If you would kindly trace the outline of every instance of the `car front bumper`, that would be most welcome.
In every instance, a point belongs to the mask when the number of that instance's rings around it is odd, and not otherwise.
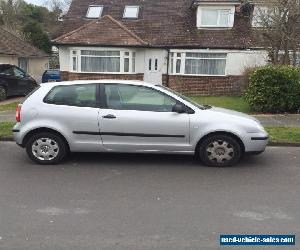
[[[263,131],[259,133],[249,133],[247,136],[246,142],[245,145],[245,152],[248,153],[258,154],[264,152],[267,146],[269,141],[269,137],[267,133]]]

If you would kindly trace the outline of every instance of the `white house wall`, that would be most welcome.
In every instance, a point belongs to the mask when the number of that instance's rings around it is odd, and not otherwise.
[[[248,68],[266,65],[268,61],[268,57],[267,52],[263,51],[242,51],[238,52],[230,52],[227,54],[226,75],[242,75],[244,71]]]
[[[206,53],[208,51],[212,52],[227,53],[226,70],[226,75],[242,75],[246,68],[266,65],[268,61],[267,51],[257,50],[246,51],[236,50],[179,50],[175,49],[170,52],[184,52],[189,51],[198,52],[202,52]],[[140,73],[150,75],[155,75],[154,73],[162,75],[167,74],[167,63],[168,51],[164,49],[147,49],[137,48],[133,49],[136,53],[136,73]],[[90,47],[72,47],[72,48],[63,46],[59,48],[60,71],[70,71],[70,51],[73,49],[90,49]],[[157,58],[159,61],[159,65],[158,72],[149,72],[149,58]],[[101,47],[101,49],[114,50],[124,50],[124,48],[105,48]],[[145,76],[146,80],[150,77]]]
[[[67,47],[59,47],[59,56],[60,70],[63,71],[68,71],[71,69],[69,68],[70,62],[70,49]]]
[[[7,64],[18,65],[18,58],[13,56],[1,56],[0,54],[0,64]]]
[[[29,58],[28,67],[28,71],[27,73],[31,76],[39,83],[43,82],[42,81],[42,76],[45,70],[49,68],[49,58]]]

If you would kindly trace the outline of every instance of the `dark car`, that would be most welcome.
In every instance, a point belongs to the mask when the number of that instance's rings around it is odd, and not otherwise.
[[[18,67],[14,65],[6,64],[0,64],[0,100],[2,99],[3,100],[7,98],[5,97],[11,96],[15,96],[26,95],[32,91],[32,90],[38,86],[38,85],[34,79],[28,75],[28,74]]]
[[[59,82],[61,81],[61,77],[60,72],[59,70],[55,70],[51,69],[53,70],[46,70],[43,74],[42,79],[42,83],[51,82]]]

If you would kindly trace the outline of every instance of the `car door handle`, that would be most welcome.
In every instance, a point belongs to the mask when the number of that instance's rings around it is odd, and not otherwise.
[[[105,116],[102,117],[105,119],[116,119],[116,116],[111,114],[109,114]]]

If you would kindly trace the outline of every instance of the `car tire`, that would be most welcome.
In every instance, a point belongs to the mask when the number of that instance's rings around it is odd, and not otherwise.
[[[40,133],[34,135],[30,138],[26,144],[26,151],[30,159],[39,164],[44,165],[55,165],[61,163],[65,158],[67,156],[68,150],[66,143],[62,137],[54,133],[48,132]]]
[[[6,99],[7,97],[7,92],[5,88],[6,87],[0,86],[0,101],[2,101]]]
[[[239,162],[242,156],[242,148],[238,141],[233,136],[227,135],[218,134],[209,136],[202,141],[198,148],[198,155],[200,156],[200,160],[207,166],[214,167],[226,167],[231,166]]]

